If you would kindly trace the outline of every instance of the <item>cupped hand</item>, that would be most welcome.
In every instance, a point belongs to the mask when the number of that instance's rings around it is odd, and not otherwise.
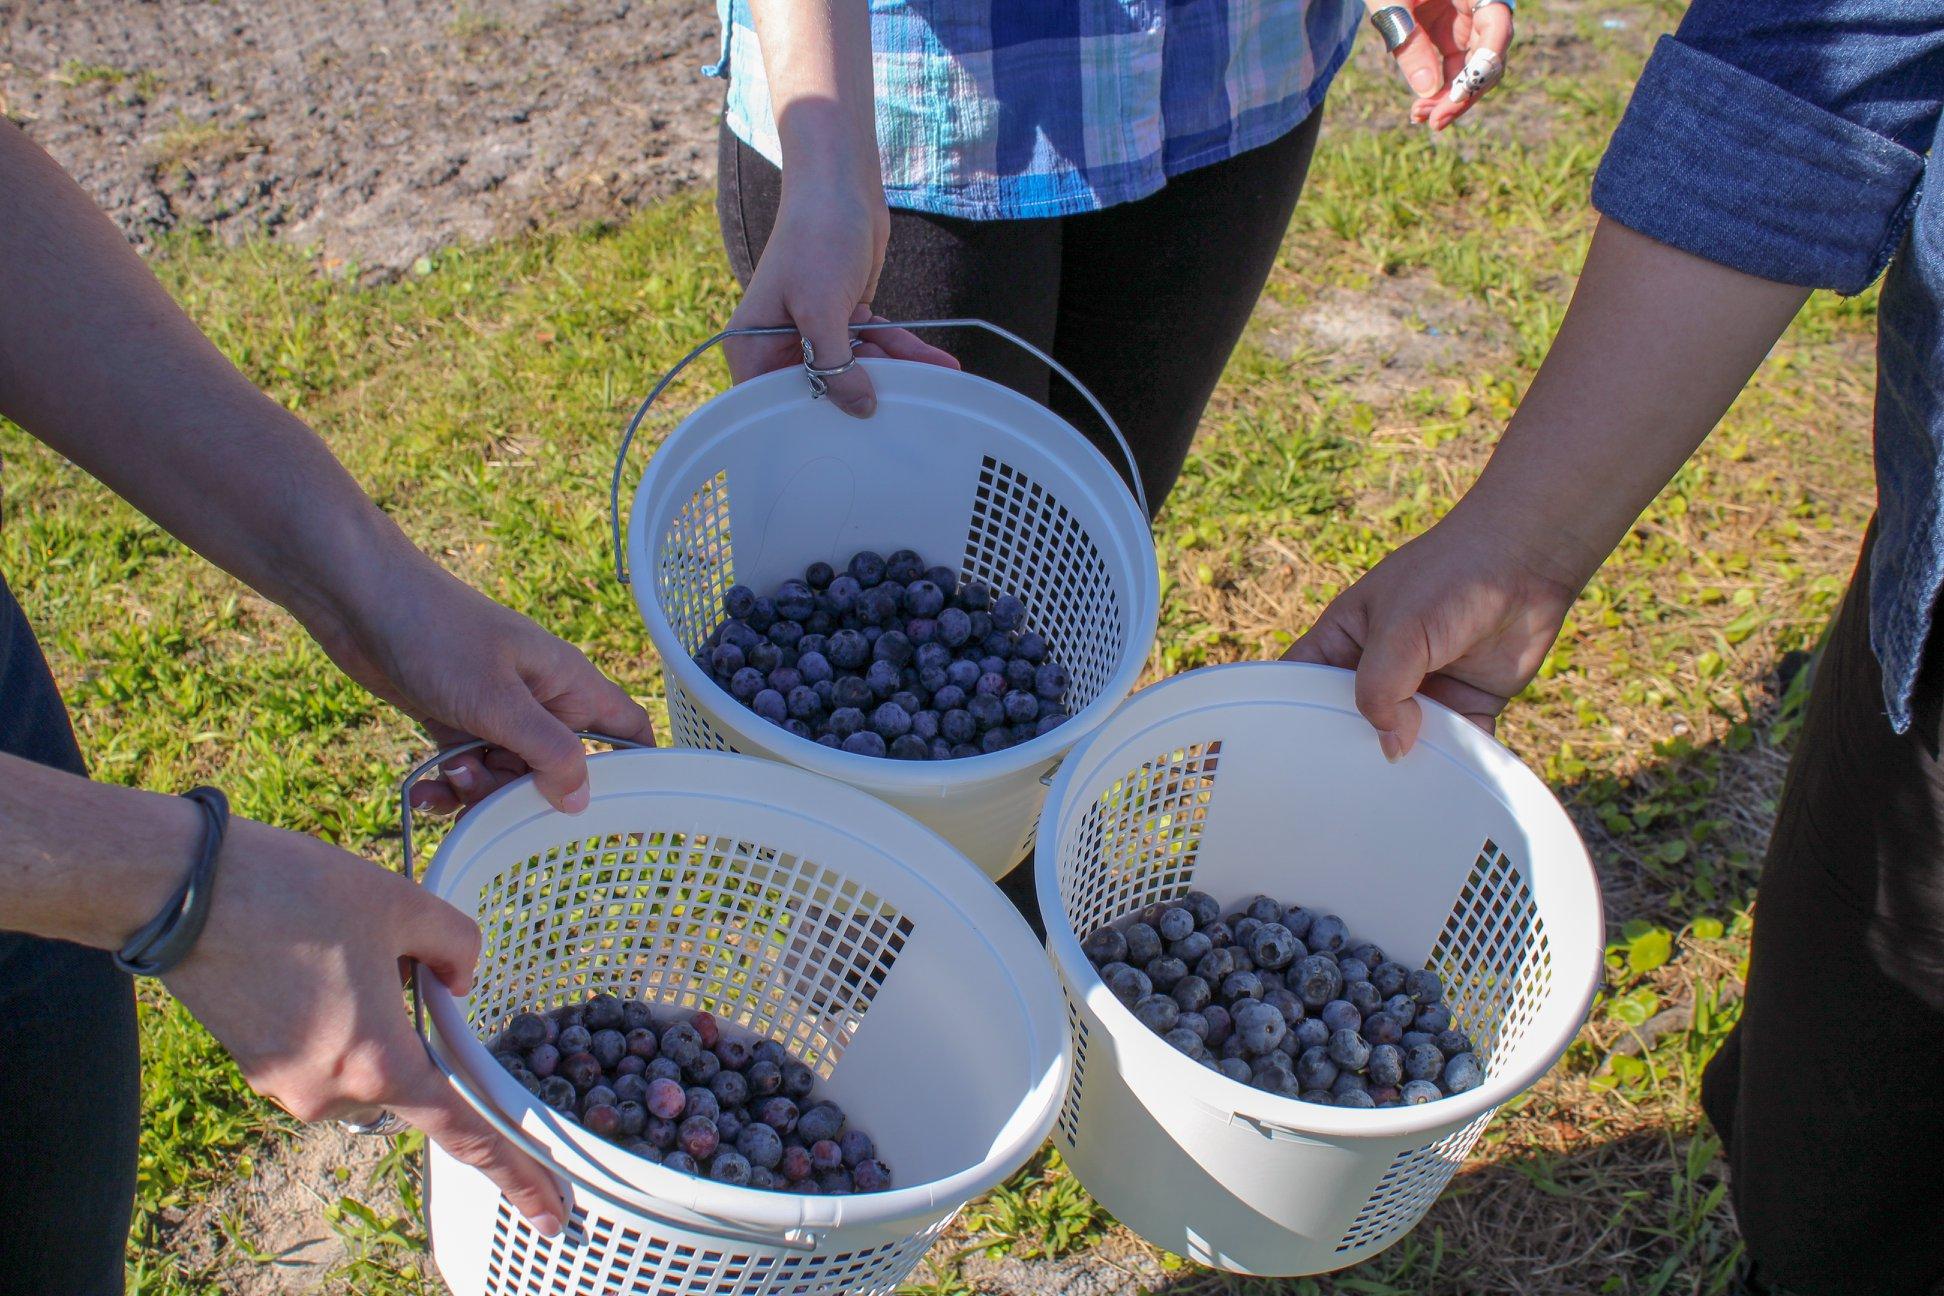
[[[420,782],[411,794],[415,807],[448,813],[475,803],[509,781],[530,771],[547,801],[566,813],[579,813],[589,802],[585,753],[576,731],[587,730],[643,744],[654,742],[649,714],[571,645],[478,592],[414,551],[369,578],[357,607],[329,624],[310,627],[328,653],[346,673],[420,722],[439,747],[478,737],[491,745],[448,762],[438,778]]]
[[[796,334],[730,339],[723,347],[735,382],[804,363],[803,340],[810,342],[817,368],[838,368],[852,355],[899,358],[959,368],[956,359],[903,329],[874,329],[863,335],[853,350],[850,324],[885,321],[870,310],[888,239],[889,216],[880,196],[874,200],[840,184],[813,190],[806,185],[787,189],[773,230],[741,302],[729,321],[731,327],[793,326]],[[866,418],[875,410],[876,398],[870,379],[861,368],[827,379],[828,398],[847,413]]]
[[[1464,715],[1489,733],[1506,704],[1532,679],[1557,635],[1578,589],[1517,550],[1490,522],[1463,513],[1463,505],[1432,529],[1393,552],[1328,606],[1315,625],[1284,654],[1285,659],[1354,669],[1357,708],[1377,730],[1385,757],[1395,761],[1412,747],[1421,726],[1420,692]]]
[[[1417,30],[1392,54],[1417,97],[1410,118],[1440,132],[1464,114],[1490,90],[1452,100],[1451,86],[1476,51],[1489,50],[1499,61],[1501,73],[1513,38],[1514,22],[1511,9],[1501,4],[1478,7],[1474,0],[1398,0],[1412,9]]]
[[[471,918],[396,874],[313,838],[238,819],[226,838],[206,928],[188,957],[164,978],[167,986],[234,1056],[247,1083],[303,1121],[368,1120],[387,1110],[418,1127],[458,1160],[482,1170],[543,1233],[558,1233],[566,1214],[561,1192],[550,1174],[504,1139],[460,1097],[431,1062],[407,1015],[400,976],[414,959],[456,995],[468,991],[481,939]]]

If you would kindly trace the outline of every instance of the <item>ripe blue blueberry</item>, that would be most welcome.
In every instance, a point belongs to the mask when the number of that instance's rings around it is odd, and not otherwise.
[[[781,1163],[783,1152],[782,1138],[775,1129],[764,1123],[752,1123],[740,1130],[735,1145],[738,1152],[748,1160],[749,1164],[772,1170]]]
[[[911,724],[911,715],[895,702],[885,701],[870,714],[870,725],[873,730],[886,740],[895,739],[910,732]]]
[[[1445,1096],[1436,1084],[1426,1079],[1412,1079],[1401,1086],[1400,1097],[1403,1105],[1416,1105],[1439,1100]]]
[[[939,616],[945,606],[945,596],[940,587],[921,576],[907,585],[905,600],[906,608],[913,616],[931,618]]]
[[[1209,937],[1198,931],[1191,931],[1189,934],[1171,943],[1168,952],[1185,963],[1192,966],[1212,951],[1213,945]]]
[[[1433,968],[1419,968],[1408,973],[1404,990],[1418,1003],[1426,1006],[1437,1004],[1443,999],[1443,988],[1440,976]]]
[[[928,743],[940,735],[940,717],[936,711],[928,710],[920,710],[911,716],[911,732]]]
[[[817,697],[820,705],[827,710],[832,707],[835,695],[835,686],[833,680],[821,680],[810,686]]]
[[[995,628],[1004,631],[1017,630],[1024,622],[1026,609],[1022,601],[1015,596],[1008,594],[1001,594],[992,601],[990,611]]]
[[[734,1108],[742,1105],[749,1099],[749,1091],[746,1077],[742,1072],[725,1068],[717,1073],[709,1082],[709,1089],[715,1096],[721,1108]]]
[[[795,1101],[786,1096],[777,1095],[762,1100],[753,1113],[757,1121],[772,1128],[780,1135],[787,1135],[794,1132],[799,1115],[799,1109]]]
[[[1339,961],[1339,970],[1346,983],[1369,982],[1369,969],[1367,965],[1353,956],[1340,956]]]
[[[1035,724],[1035,737],[1042,737],[1052,732],[1068,721],[1069,717],[1065,712],[1056,711],[1041,717]]]
[[[542,1080],[538,1097],[540,1101],[554,1111],[564,1114],[574,1114],[578,1108],[578,1093],[573,1084],[563,1076],[557,1075]]]
[[[1299,962],[1294,969],[1294,979],[1291,986],[1308,1008],[1319,1008],[1336,998],[1342,987],[1341,977],[1334,961],[1320,954],[1312,954]]]
[[[988,693],[979,692],[974,694],[968,699],[965,709],[981,731],[991,730],[1005,723],[1003,704],[998,697]]]
[[[1332,1094],[1334,1105],[1345,1108],[1374,1109],[1377,1104],[1370,1093],[1364,1090],[1352,1089]]]
[[[936,634],[938,642],[950,648],[957,648],[970,640],[972,628],[970,617],[963,609],[948,606],[936,617]]]
[[[1437,1035],[1451,1028],[1451,1016],[1448,1008],[1439,1002],[1425,1006],[1419,1010],[1413,1024],[1418,1029]]]
[[[785,719],[782,727],[794,736],[808,740],[814,740],[815,734],[807,722],[794,718]]]
[[[1367,1093],[1369,1086],[1367,1081],[1362,1075],[1352,1071],[1340,1069],[1337,1079],[1330,1086],[1333,1097],[1339,1099],[1349,1093]]]
[[[953,744],[948,748],[947,759],[962,759],[974,757],[984,754],[983,746],[968,742]]]
[[[710,667],[713,673],[720,677],[732,677],[746,665],[746,658],[742,649],[732,644],[718,644],[710,653]]]
[[[949,649],[936,642],[918,644],[914,651],[913,662],[921,671],[936,669],[942,673],[950,666],[952,659]]]
[[[766,634],[776,620],[777,616],[773,598],[759,596],[750,612],[743,620],[757,635]]]
[[[1094,931],[1082,941],[1083,952],[1097,967],[1108,963],[1125,961],[1128,953],[1128,941],[1121,930],[1112,926],[1102,926]]]
[[[1278,971],[1306,953],[1298,940],[1279,921],[1272,919],[1263,921],[1253,930],[1245,947],[1254,963],[1260,968]]]
[[[881,701],[887,699],[900,688],[901,678],[897,667],[887,660],[878,659],[871,663],[864,677],[874,696]]]
[[[1245,1052],[1257,1056],[1270,1052],[1284,1039],[1288,1028],[1280,1012],[1269,1006],[1253,1000],[1247,1000],[1235,1005],[1231,1010],[1233,1029]]]
[[[745,666],[734,673],[729,682],[728,689],[732,696],[745,703],[752,702],[757,693],[767,686],[765,677],[762,672],[752,667]]]
[[[1162,1039],[1173,1048],[1191,1058],[1198,1060],[1206,1056],[1206,1048],[1200,1037],[1188,1030],[1178,1027],[1163,1034]]]
[[[645,1078],[651,1082],[658,1077],[680,1082],[682,1078],[681,1066],[672,1059],[665,1056],[660,1056],[649,1061],[643,1073]]]
[[[1262,1001],[1282,1014],[1286,1022],[1293,1027],[1306,1018],[1306,1011],[1299,997],[1284,987],[1277,987],[1265,991]]]
[[[907,733],[894,739],[889,745],[888,754],[892,759],[911,761],[922,761],[931,759],[931,746],[928,741],[914,733]]]
[[[1165,993],[1169,991],[1181,980],[1188,975],[1187,967],[1182,961],[1169,955],[1164,955],[1150,961],[1143,969],[1155,989]]]
[[[1260,1000],[1267,988],[1259,974],[1253,971],[1237,971],[1224,978],[1220,988],[1221,997],[1233,1007],[1241,1000]]]
[[[557,1068],[561,1055],[555,1045],[543,1043],[528,1051],[525,1057],[525,1065],[527,1070],[536,1077],[543,1080],[553,1075]]]
[[[881,629],[887,624],[895,621],[899,613],[899,597],[892,587],[881,585],[865,590],[858,601],[855,618],[864,625]]]
[[[848,572],[863,588],[868,589],[880,583],[886,577],[886,561],[882,556],[872,551],[860,551],[852,557],[848,566]]]
[[[1325,1004],[1317,1015],[1331,1031],[1360,1029],[1363,1021],[1363,1015],[1355,1006],[1346,1000],[1338,999]]]
[[[1366,1065],[1368,1079],[1374,1085],[1396,1087],[1404,1082],[1404,1052],[1395,1045],[1385,1044],[1369,1048]]]
[[[942,714],[965,706],[967,696],[964,690],[948,682],[934,691],[931,700],[931,707]]]
[[[1250,1083],[1252,1076],[1251,1069],[1246,1061],[1239,1058],[1223,1058],[1218,1061],[1216,1069],[1227,1078],[1242,1083]]]
[[[805,575],[805,580],[812,590],[821,591],[830,586],[836,575],[834,568],[829,563],[819,560],[808,565]]]
[[[691,1175],[699,1175],[701,1171],[700,1164],[685,1151],[678,1149],[664,1154],[661,1164],[667,1168]]]
[[[609,1028],[596,1031],[592,1034],[589,1052],[593,1055],[604,1069],[612,1069],[627,1052],[625,1038],[620,1031]]]
[[[1135,921],[1121,929],[1128,946],[1127,961],[1137,965],[1142,965],[1163,953],[1163,945],[1160,936],[1151,924]]]
[[[1189,1030],[1197,1039],[1205,1042],[1208,1029],[1206,1018],[1199,1011],[1181,1011],[1176,1022],[1176,1029]]]
[[[822,1102],[800,1111],[796,1136],[804,1142],[813,1144],[819,1141],[837,1139],[844,1128],[845,1120],[843,1112],[832,1103]]]
[[[1233,1031],[1233,1023],[1231,1015],[1226,1007],[1218,1003],[1210,1002],[1199,1013],[1207,1024],[1203,1039],[1210,1048],[1220,1047],[1231,1038]]]
[[[799,685],[788,692],[786,703],[791,718],[808,722],[819,718],[823,711],[823,705],[815,690],[807,685]]]
[[[1252,1069],[1251,1083],[1257,1088],[1270,1093],[1294,1097],[1299,1091],[1299,1084],[1293,1070],[1279,1053],[1272,1053],[1266,1064]]]
[[[891,1168],[881,1160],[875,1158],[859,1162],[850,1172],[855,1191],[862,1193],[874,1193],[888,1190],[893,1183]]]
[[[901,667],[912,659],[915,649],[908,636],[897,630],[887,630],[877,640],[873,649],[876,660],[889,662],[895,666]]]
[[[1182,939],[1195,930],[1194,916],[1186,907],[1172,906],[1161,911],[1158,916],[1156,925],[1159,934],[1162,939],[1171,943]]]
[[[1005,694],[1002,700],[1007,721],[1015,725],[1036,723],[1038,716],[1038,706],[1036,698],[1030,693],[1020,690],[1015,690]]]
[[[948,683],[956,686],[969,694],[973,692],[981,679],[982,673],[976,661],[960,659],[951,663],[947,668]]]
[[[1298,1057],[1295,1069],[1298,1080],[1303,1090],[1323,1089],[1328,1090],[1339,1076],[1338,1066],[1332,1061],[1326,1048],[1320,1047],[1306,1048]]]
[[[862,634],[855,630],[843,629],[830,636],[826,650],[831,666],[841,670],[855,670],[863,668],[869,659],[871,648]]]
[[[1265,924],[1277,922],[1280,918],[1284,907],[1271,897],[1259,894],[1251,899],[1246,908],[1247,916]]]
[[[828,721],[829,732],[841,741],[858,732],[866,722],[865,714],[855,706],[844,706],[831,712]]]
[[[754,1060],[745,1073],[752,1097],[766,1097],[781,1091],[781,1067],[772,1056],[765,1056],[759,1044]]]
[[[747,654],[749,666],[755,669],[767,679],[768,674],[784,663],[783,651],[775,644],[765,639],[748,650]]]
[[[1329,1027],[1318,1018],[1308,1017],[1296,1022],[1292,1029],[1299,1051],[1326,1047],[1332,1033]]]
[[[1192,966],[1194,975],[1213,986],[1219,986],[1236,968],[1233,952],[1230,948],[1214,948],[1212,947]],[[1178,942],[1177,948],[1186,942]]]
[[[863,708],[875,704],[875,696],[870,687],[859,675],[844,675],[833,682],[832,702],[835,708]]]
[[[990,588],[982,582],[968,580],[959,591],[959,603],[969,612],[985,611],[990,607],[992,600]]]
[[[1043,636],[1035,632],[1028,631],[1019,635],[1013,647],[1013,656],[1034,663],[1038,663],[1046,659],[1047,647]]]
[[[804,652],[799,656],[796,669],[804,682],[813,685],[820,682],[832,681],[834,677],[834,669],[827,657],[822,652]]]
[[[1007,691],[1006,682],[1002,673],[985,673],[980,676],[975,686],[977,696],[990,696],[996,699],[1003,697]]]
[[[1347,984],[1344,993],[1346,999],[1355,1006],[1358,1012],[1366,1016],[1382,1010],[1384,1002],[1376,987],[1368,980],[1350,981],[1346,977]]]
[[[975,738],[978,732],[978,726],[969,711],[962,709],[952,709],[944,712],[939,721],[939,732],[941,737],[951,743],[956,744],[968,742]]]
[[[1433,1042],[1448,1058],[1460,1054],[1473,1052],[1473,1046],[1470,1038],[1464,1031],[1453,1028],[1438,1032]]]
[[[807,583],[797,580],[787,580],[778,587],[774,600],[778,616],[789,621],[800,622],[809,618],[816,611],[816,600],[813,592]]]
[[[1408,1031],[1415,1028],[1414,1024],[1419,1009],[1415,1001],[1406,994],[1398,994],[1385,1001],[1384,1010],[1398,1020],[1399,1024]]]
[[[779,666],[770,672],[767,682],[769,688],[773,689],[787,698],[792,691],[803,684],[802,676],[795,668],[788,666]]]
[[[887,560],[886,578],[903,584],[921,578],[926,566],[921,557],[912,549],[901,549],[892,553]]]
[[[889,749],[883,738],[872,730],[861,730],[844,739],[842,743],[842,750],[850,753],[875,757],[884,757]]]
[[[719,1145],[720,1137],[713,1118],[699,1115],[690,1115],[682,1120],[678,1128],[678,1143],[682,1151],[700,1162],[704,1162],[714,1155]]]
[[[788,718],[787,705],[783,695],[775,689],[767,687],[757,693],[751,704],[757,714],[772,723],[780,725]]]
[[[1441,1052],[1431,1043],[1408,1045],[1404,1050],[1404,1075],[1411,1080],[1436,1080],[1441,1076],[1446,1060]]]
[[[1102,972],[1103,979],[1110,991],[1125,1004],[1130,1007],[1153,991],[1154,987],[1149,977],[1138,969],[1125,964],[1112,964]]]
[[[1442,1073],[1442,1088],[1446,1094],[1453,1095],[1475,1089],[1483,1083],[1484,1075],[1475,1054],[1462,1053],[1452,1057],[1445,1062]]]
[[[1305,942],[1312,951],[1333,953],[1341,949],[1348,941],[1348,930],[1341,919],[1334,915],[1325,914],[1315,918]]]
[[[1039,700],[1034,691],[1036,668],[1031,664],[1018,659],[1006,661],[1003,673],[1010,690],[1020,691],[1033,698],[1034,705],[1033,718],[1037,718]]]
[[[1133,1006],[1134,1015],[1141,1023],[1157,1033],[1164,1034],[1175,1028],[1181,1013],[1180,1005],[1168,994],[1156,993],[1144,997]]]
[[[1057,662],[1043,662],[1035,668],[1034,687],[1040,697],[1054,701],[1063,700],[1070,687],[1070,678],[1065,668]]]
[[[754,610],[756,599],[755,592],[746,585],[737,584],[730,587],[723,596],[723,608],[726,616],[740,620],[744,619]]]
[[[1404,1033],[1398,1021],[1386,1012],[1379,1011],[1366,1015],[1362,1030],[1364,1036],[1373,1046],[1382,1045],[1401,1045]]]
[[[779,620],[772,625],[768,633],[769,641],[783,651],[785,664],[791,660],[790,655],[800,641],[804,634],[801,624],[793,621]]]

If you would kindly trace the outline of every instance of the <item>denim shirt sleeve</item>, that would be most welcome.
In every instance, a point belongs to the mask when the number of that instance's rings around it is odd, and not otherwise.
[[[1678,32],[1658,43],[1596,176],[1592,201],[1603,214],[1649,237],[1764,279],[1855,294],[1875,280],[1903,240],[1925,170],[1924,154],[1944,102],[1944,4],[1879,0],[1695,0]]]

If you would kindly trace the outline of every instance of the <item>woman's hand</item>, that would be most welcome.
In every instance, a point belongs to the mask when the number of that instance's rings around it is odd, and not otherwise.
[[[549,1173],[506,1141],[460,1097],[430,1061],[401,1000],[401,974],[414,959],[456,995],[467,992],[480,946],[479,930],[466,915],[398,875],[313,838],[238,819],[226,838],[207,925],[190,955],[164,979],[167,986],[234,1056],[247,1083],[303,1121],[370,1120],[387,1110],[419,1128],[457,1159],[483,1171],[542,1233],[558,1234],[566,1214],[562,1196]]]
[[[1442,131],[1479,101],[1502,74],[1515,27],[1511,8],[1503,4],[1479,5],[1476,0],[1375,0],[1379,3],[1403,3],[1413,11],[1416,29],[1393,54],[1408,83],[1419,96],[1411,111],[1412,120]],[[1475,93],[1454,92],[1454,83],[1479,51],[1488,51],[1497,62],[1489,84]]]
[[[1329,605],[1315,625],[1285,653],[1285,659],[1356,669],[1356,706],[1377,730],[1385,756],[1395,762],[1415,743],[1423,716],[1414,695],[1420,692],[1454,709],[1490,733],[1500,711],[1534,676],[1559,631],[1579,587],[1518,550],[1487,519],[1475,520],[1461,505],[1436,526],[1391,554]]]
[[[776,223],[741,303],[729,322],[732,327],[791,325],[812,347],[817,368],[837,368],[853,353],[849,324],[877,321],[869,306],[883,263],[890,220],[880,192],[870,197],[859,191],[874,186],[788,180]],[[738,381],[802,363],[804,358],[798,335],[730,339],[724,347],[733,380]],[[956,359],[902,329],[882,329],[863,334],[854,354],[915,360],[958,368]],[[875,394],[867,374],[858,369],[828,379],[828,396],[841,410],[865,418],[875,410]]]
[[[569,644],[475,590],[413,550],[359,584],[361,593],[351,609],[309,628],[345,673],[424,724],[432,740],[441,747],[473,737],[493,744],[447,763],[440,779],[421,782],[412,794],[420,809],[449,812],[477,802],[505,783],[531,770],[539,789],[559,810],[578,814],[589,801],[584,749],[575,731],[588,730],[641,743],[653,743],[652,726],[646,711]]]

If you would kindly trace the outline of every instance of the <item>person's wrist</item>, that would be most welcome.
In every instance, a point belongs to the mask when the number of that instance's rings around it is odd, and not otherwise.
[[[1553,592],[1570,604],[1604,559],[1604,551],[1595,556],[1590,545],[1575,532],[1573,524],[1553,515],[1527,494],[1524,498],[1509,498],[1493,483],[1481,477],[1436,526],[1467,546],[1487,553],[1493,566],[1513,572]]]

